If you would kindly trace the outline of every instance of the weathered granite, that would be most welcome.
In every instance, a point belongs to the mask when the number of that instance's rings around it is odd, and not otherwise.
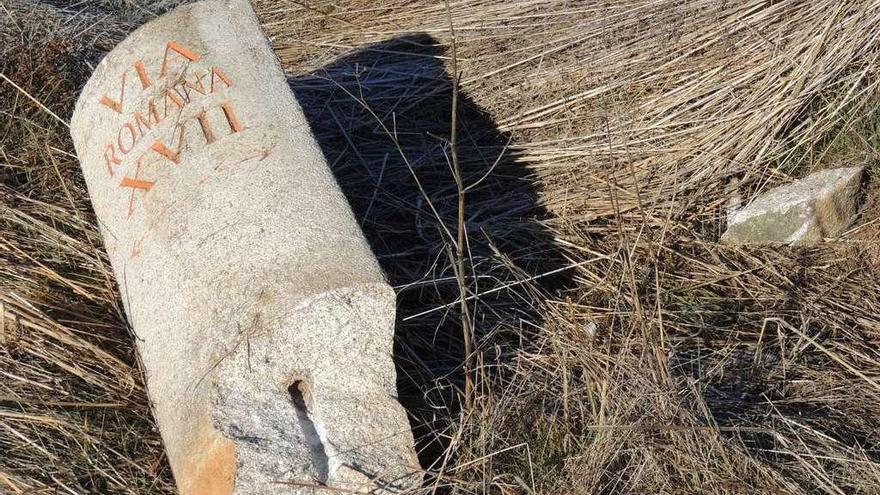
[[[768,244],[813,245],[840,234],[851,224],[857,211],[857,202],[863,167],[850,167],[825,170],[814,173],[805,178],[771,190],[758,196],[746,206],[728,215],[728,227],[720,241],[729,244]]]
[[[395,299],[318,146],[249,4],[244,0],[209,0],[180,8],[141,27],[105,57],[81,93],[70,128],[97,217],[145,367],[149,394],[179,489],[183,495],[270,494],[317,493],[306,486],[326,483],[340,491],[391,493],[418,483],[418,467],[407,417],[397,401],[392,349]]]

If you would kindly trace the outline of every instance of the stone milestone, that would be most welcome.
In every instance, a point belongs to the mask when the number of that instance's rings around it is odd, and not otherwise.
[[[396,379],[392,351],[395,299],[318,146],[247,0],[211,0],[184,6],[139,28],[104,58],[81,93],[71,124],[72,137],[145,369],[149,395],[179,490],[184,495],[249,495],[327,493],[327,488],[342,493],[395,493],[418,484],[418,468],[409,421],[396,398]]]
[[[728,217],[728,228],[721,238],[721,242],[729,244],[763,244],[814,245],[826,239],[837,236],[850,226],[855,217],[858,207],[858,199],[863,167],[849,167],[826,170],[814,173],[805,178],[771,190],[758,196],[746,206],[730,213]]]

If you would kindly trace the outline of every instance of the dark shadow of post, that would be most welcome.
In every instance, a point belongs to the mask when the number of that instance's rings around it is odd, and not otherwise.
[[[458,416],[458,391],[463,390],[463,352],[457,287],[451,261],[450,237],[456,236],[457,190],[448,159],[452,84],[443,62],[444,47],[428,35],[413,35],[367,46],[313,73],[289,79],[317,139],[386,274],[398,293],[395,358],[398,369],[400,398],[410,415],[424,467],[434,466],[447,446],[441,435]],[[534,182],[514,151],[509,135],[500,131],[494,121],[465,94],[459,94],[459,155],[465,183],[468,187],[466,213],[471,272],[467,283],[472,294],[482,294],[471,302],[483,364],[502,363],[522,344],[525,326],[541,324],[534,303],[536,290],[558,287],[566,281],[560,275],[544,276],[524,284],[522,280],[560,269],[563,259],[553,246],[552,236],[539,222],[547,215],[538,204]]]

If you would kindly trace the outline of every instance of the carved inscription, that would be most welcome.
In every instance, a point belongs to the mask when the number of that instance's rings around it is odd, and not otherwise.
[[[142,60],[136,60],[120,74],[118,88],[109,88],[99,98],[97,111],[116,113],[119,123],[104,141],[101,152],[108,177],[119,187],[129,191],[127,214],[129,218],[136,212],[138,203],[168,174],[156,174],[163,167],[179,167],[187,153],[212,144],[245,129],[233,101],[225,91],[235,83],[220,66],[204,63],[203,55],[172,39],[165,46],[161,64],[151,67]],[[145,237],[161,223],[170,209],[170,205],[160,206],[147,221],[145,230],[134,237],[130,257],[138,257]],[[218,164],[205,172],[198,185],[202,184],[228,165],[253,160],[262,161],[270,151],[261,147],[253,154],[235,162]]]
[[[149,192],[156,181],[140,175],[148,158],[160,158],[171,166],[180,164],[181,156],[187,143],[210,145],[224,136],[243,131],[244,127],[237,114],[233,101],[224,97],[224,90],[233,86],[233,82],[220,66],[200,67],[197,63],[202,59],[202,55],[173,40],[167,43],[158,73],[158,79],[154,82],[150,70],[142,60],[137,60],[119,77],[119,91],[112,96],[105,92],[98,102],[103,109],[125,116],[125,120],[104,144],[102,154],[108,175],[113,179],[122,170],[117,186],[132,189],[132,200],[129,205],[129,216],[134,212],[133,194],[137,191]],[[184,109],[200,99],[203,109],[192,118],[180,118]],[[130,100],[133,91],[150,92],[146,98],[136,98],[141,103],[131,109],[126,97]],[[185,64],[183,71],[173,78],[170,77],[171,67],[178,63]],[[167,142],[159,134],[160,127],[171,137]],[[132,84],[130,75],[132,71],[138,79]],[[139,146],[143,141],[149,142],[148,146]]]

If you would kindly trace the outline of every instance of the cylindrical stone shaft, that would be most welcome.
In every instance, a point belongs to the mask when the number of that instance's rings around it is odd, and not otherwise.
[[[392,354],[395,297],[347,204],[249,4],[244,0],[209,0],[180,8],[139,28],[104,58],[81,93],[70,130],[146,373],[148,391],[176,480],[182,495],[271,494],[319,493],[305,486],[326,484],[348,491],[392,492],[415,484],[418,467],[408,420],[396,397],[396,380]]]

